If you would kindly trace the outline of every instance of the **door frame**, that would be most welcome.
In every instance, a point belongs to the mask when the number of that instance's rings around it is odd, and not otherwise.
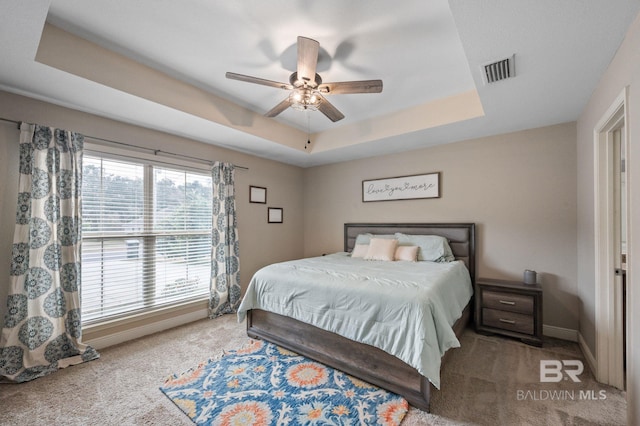
[[[614,274],[615,264],[614,252],[616,237],[613,226],[614,214],[614,187],[613,174],[614,168],[613,131],[623,126],[625,150],[628,159],[629,147],[628,88],[625,87],[598,122],[594,130],[594,178],[595,270],[595,317],[596,339],[596,379],[600,382],[624,389],[625,381],[623,359],[624,359],[623,328],[622,307],[622,295]],[[625,192],[628,201],[630,194],[629,181],[627,178]],[[626,228],[628,233],[630,216],[628,212],[629,208],[627,203]],[[627,241],[628,249],[631,244]],[[627,258],[631,257],[627,251]]]

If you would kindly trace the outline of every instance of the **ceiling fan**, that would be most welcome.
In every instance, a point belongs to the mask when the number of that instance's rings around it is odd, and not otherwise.
[[[257,84],[278,88],[291,91],[290,95],[264,115],[268,117],[274,117],[290,107],[302,110],[319,110],[333,122],[343,119],[344,115],[322,95],[368,93],[378,93],[382,91],[383,84],[381,80],[367,80],[343,82],[323,83],[321,78],[316,72],[319,48],[319,43],[315,40],[301,36],[297,37],[297,70],[290,75],[288,84],[230,72],[226,73],[226,78]]]

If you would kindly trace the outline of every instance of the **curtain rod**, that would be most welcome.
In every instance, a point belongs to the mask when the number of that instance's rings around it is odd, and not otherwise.
[[[115,144],[121,145],[138,149],[148,150],[154,153],[154,155],[162,154],[167,155],[184,158],[201,162],[207,163],[211,165],[214,163],[212,161],[199,158],[183,154],[175,153],[170,152],[157,149],[142,147],[122,142],[107,139],[83,134],[84,137],[89,139]],[[0,117],[0,121],[16,124],[20,129],[21,121],[12,120]],[[249,170],[249,168],[244,166],[234,165],[237,169]]]

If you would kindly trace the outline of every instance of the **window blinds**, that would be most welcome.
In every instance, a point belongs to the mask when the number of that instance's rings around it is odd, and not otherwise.
[[[146,162],[117,159],[85,154],[83,163],[82,248],[82,275],[81,302],[83,323],[87,324],[204,297],[208,294],[211,263],[211,241],[212,191],[211,176],[203,173],[165,167]]]

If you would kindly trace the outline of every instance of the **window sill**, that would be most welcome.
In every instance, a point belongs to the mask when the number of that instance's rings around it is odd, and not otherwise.
[[[107,321],[97,324],[83,326],[83,342],[95,348],[100,349],[151,334],[162,331],[208,317],[208,299],[191,301],[175,305]]]

